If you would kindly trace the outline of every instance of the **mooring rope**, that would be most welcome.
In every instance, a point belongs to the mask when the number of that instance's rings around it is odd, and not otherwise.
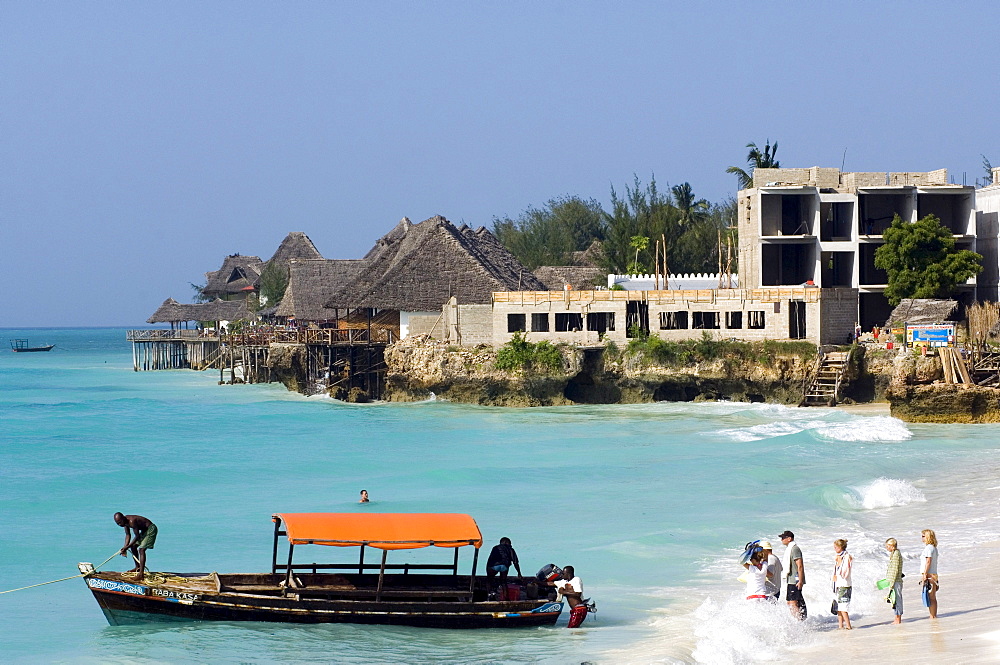
[[[13,589],[2,591],[0,591],[0,595],[12,592],[36,587],[77,578],[83,577],[92,573],[83,573],[71,576],[50,581]],[[119,550],[110,556],[102,563],[95,567],[94,572],[119,554]]]

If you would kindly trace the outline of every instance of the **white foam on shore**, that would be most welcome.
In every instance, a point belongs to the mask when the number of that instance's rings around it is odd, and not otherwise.
[[[903,421],[887,416],[871,416],[869,417],[856,417],[844,422],[831,422],[827,420],[782,420],[744,427],[719,430],[715,434],[741,442],[749,442],[790,435],[808,431],[817,439],[834,441],[884,443],[905,441],[912,438],[912,434]]]
[[[785,602],[773,603],[746,599],[739,595],[733,595],[721,602],[712,598],[706,599],[694,613],[695,623],[694,633],[698,641],[692,655],[697,662],[712,665],[765,662],[779,659],[789,647],[807,644],[814,638],[807,626],[813,621],[803,623],[793,618]]]
[[[907,505],[914,502],[926,501],[924,494],[909,482],[904,480],[884,477],[880,477],[864,485],[854,488],[858,494],[857,500],[860,508],[867,510],[881,509]]]
[[[887,416],[873,416],[860,418],[849,422],[824,425],[817,428],[815,434],[822,439],[849,442],[899,442],[911,439],[913,435],[903,421]]]
[[[716,434],[741,442],[749,442],[796,434],[805,430],[823,426],[828,423],[820,421],[791,422],[785,421],[776,421],[747,427],[719,430]]]

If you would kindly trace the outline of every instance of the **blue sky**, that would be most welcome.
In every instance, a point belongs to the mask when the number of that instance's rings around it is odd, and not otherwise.
[[[827,3],[478,2],[206,2],[136,3],[7,1],[0,6],[0,157],[3,167],[0,195],[0,326],[140,325],[167,296],[190,301],[190,287],[234,251],[268,258],[288,231],[305,231],[327,258],[358,258],[404,215],[416,222],[437,214],[478,227],[565,193],[608,202],[610,189],[655,175],[660,186],[689,181],[696,194],[716,201],[736,191],[735,179],[724,172],[727,165],[744,165],[747,141],[778,140],[782,166],[840,166],[846,149],[846,170],[874,171],[947,169],[958,182],[981,177],[981,152],[1000,165],[1000,89],[996,72],[998,4],[984,3]]]

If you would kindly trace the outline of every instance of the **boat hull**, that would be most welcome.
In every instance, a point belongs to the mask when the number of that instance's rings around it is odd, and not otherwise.
[[[440,628],[503,628],[554,625],[560,614],[563,603],[540,600],[503,602],[495,601],[470,602],[391,601],[309,598],[293,593],[286,595],[265,595],[198,591],[190,592],[91,576],[87,578],[87,584],[111,625],[126,625],[178,621],[245,621],[295,623],[341,623],[395,625]]]
[[[36,347],[32,347],[12,348],[12,351],[16,353],[49,352],[55,345],[47,345],[49,346]]]

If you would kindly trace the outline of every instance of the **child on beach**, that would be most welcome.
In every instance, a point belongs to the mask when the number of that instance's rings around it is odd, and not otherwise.
[[[833,542],[836,554],[833,578],[836,596],[838,622],[839,628],[852,630],[849,615],[849,610],[852,592],[852,586],[851,573],[853,558],[847,551],[847,541],[843,539],[838,539]]]

